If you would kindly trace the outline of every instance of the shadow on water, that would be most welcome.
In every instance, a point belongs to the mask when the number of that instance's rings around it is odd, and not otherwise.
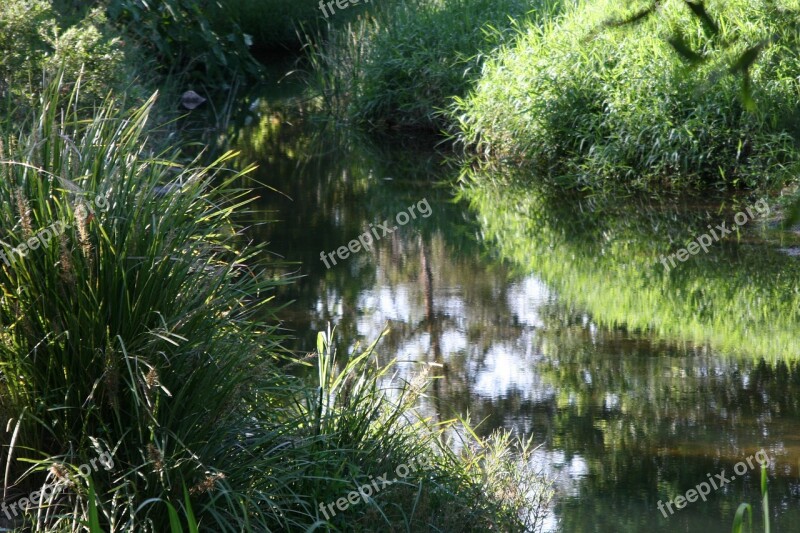
[[[383,141],[313,122],[315,101],[299,102],[276,95],[252,101],[225,141],[242,152],[241,163],[257,162],[260,200],[250,218],[250,238],[270,242],[270,250],[292,264],[287,270],[303,277],[277,295],[278,301],[294,301],[283,313],[284,326],[297,337],[292,348],[299,353],[314,351],[316,333],[332,321],[338,328],[338,351],[343,354],[377,337],[387,323],[392,327],[378,348],[385,361],[397,357],[399,375],[409,379],[421,371],[421,362],[434,363],[435,382],[420,409],[440,420],[469,411],[483,433],[506,427],[544,443],[538,458],[546,470],[558,478],[559,497],[552,519],[553,528],[564,532],[727,531],[740,501],[759,502],[758,470],[750,470],[727,486],[665,518],[655,506],[680,494],[763,448],[776,460],[770,467],[769,485],[774,531],[790,531],[800,518],[800,370],[798,366],[798,259],[780,252],[774,241],[788,240],[754,219],[741,232],[667,271],[658,261],[713,225],[725,221],[754,199],[688,201],[586,198],[521,184],[511,171],[480,178],[480,186],[464,185],[456,196],[453,184],[460,171],[412,141]],[[321,257],[424,199],[431,207],[430,216],[417,218],[327,269]]]

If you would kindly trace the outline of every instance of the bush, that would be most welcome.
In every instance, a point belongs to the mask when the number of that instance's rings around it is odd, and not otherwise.
[[[612,0],[589,0],[575,3],[564,15],[541,26],[528,24],[516,40],[489,62],[475,90],[453,108],[451,116],[458,121],[461,141],[482,154],[526,161],[536,168],[559,174],[572,184],[596,183],[609,180],[640,184],[656,180],[684,183],[751,185],[776,182],[798,163],[795,149],[798,117],[797,80],[800,70],[796,60],[798,10],[769,0],[709,1],[707,8],[719,27],[718,35],[708,31],[683,0],[664,1],[656,14],[634,25],[614,25],[645,4],[638,4],[626,10]],[[742,77],[736,63],[746,49],[774,39],[748,71],[757,107],[748,111],[742,96]],[[708,60],[692,65],[667,42],[677,37]]]
[[[42,77],[51,78],[62,76],[67,84],[74,83],[81,77],[83,96],[87,102],[91,99],[98,100],[112,90],[131,89],[131,96],[135,96],[140,87],[132,87],[134,75],[131,65],[140,59],[133,48],[126,49],[122,40],[108,23],[102,10],[98,8],[86,11],[85,17],[66,22],[54,9],[51,2],[11,0],[0,9],[0,94],[12,107],[19,106],[28,107],[35,104],[40,90]]]

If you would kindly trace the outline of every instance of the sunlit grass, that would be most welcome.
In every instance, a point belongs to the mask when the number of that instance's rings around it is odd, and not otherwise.
[[[429,130],[437,133],[449,123],[441,112],[450,102],[452,96],[464,94],[480,74],[482,66],[492,49],[513,35],[512,28],[524,20],[537,20],[554,11],[561,2],[533,0],[416,0],[405,2],[387,0],[375,3],[368,15],[343,26],[333,28],[326,43],[309,45],[309,55],[312,65],[311,86],[319,92],[333,114],[374,128]]]
[[[797,8],[796,3],[760,1],[707,2],[707,7],[719,23],[720,33],[711,39],[683,0],[664,1],[657,14],[635,25],[611,27],[607,24],[637,10],[636,5],[605,0],[584,0],[569,5],[561,16],[523,26],[516,40],[491,57],[474,91],[454,105],[451,117],[459,123],[460,139],[472,150],[490,157],[522,161],[543,173],[559,175],[570,185],[616,183],[654,186],[666,182],[673,185],[698,184],[759,185],[780,183],[796,169],[797,77],[800,73],[795,56]],[[755,107],[747,111],[741,97],[742,76],[732,71],[735,61],[747,47],[774,39],[750,69]],[[693,49],[702,51],[710,60],[694,65],[688,64],[667,41],[678,32]]]

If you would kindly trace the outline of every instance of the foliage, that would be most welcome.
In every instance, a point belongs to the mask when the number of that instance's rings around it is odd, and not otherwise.
[[[35,103],[43,75],[47,78],[63,75],[67,83],[74,83],[82,73],[83,96],[86,100],[102,98],[109,90],[129,89],[131,97],[140,96],[131,80],[134,76],[130,65],[140,59],[133,50],[124,47],[124,43],[108,23],[102,10],[98,8],[87,11],[86,16],[75,21],[65,20],[53,7],[52,3],[41,0],[30,2],[9,0],[0,11],[0,96],[12,107],[22,105],[29,106]]]
[[[236,75],[259,76],[261,70],[248,49],[252,44],[252,36],[243,32],[225,2],[194,0],[167,0],[159,2],[147,2],[143,0],[108,0],[107,10],[111,20],[122,27],[126,33],[133,35],[140,43],[153,49],[157,57],[159,67],[166,72],[184,74],[192,81],[205,83],[212,88],[230,88]]]
[[[745,515],[749,518],[748,523],[748,531],[753,531],[752,522],[753,509],[751,505],[747,503],[741,503],[737,509],[734,519],[732,533],[744,533]],[[767,481],[766,465],[762,465],[761,472],[761,486],[764,533],[770,533],[769,506],[768,500]]]
[[[513,440],[509,434],[496,434],[486,439],[477,438],[467,421],[450,420],[434,425],[415,412],[414,406],[429,382],[425,370],[415,381],[399,387],[380,385],[394,365],[378,366],[371,358],[376,342],[336,370],[331,330],[318,337],[318,390],[306,399],[304,412],[307,419],[302,426],[312,428],[315,435],[324,436],[322,452],[326,455],[335,450],[350,460],[340,462],[336,471],[320,465],[308,479],[315,481],[306,488],[320,501],[334,501],[330,495],[342,495],[369,481],[371,477],[388,473],[395,481],[373,496],[360,516],[340,515],[330,522],[336,527],[356,531],[373,531],[379,528],[411,531],[432,529],[445,531],[490,530],[538,531],[552,495],[550,487],[530,465],[532,449],[529,442]],[[404,477],[397,476],[397,465],[412,464],[424,455],[429,467]],[[457,442],[445,440],[448,435]]]
[[[7,97],[10,88],[22,83],[27,83],[39,76],[40,65],[47,50],[45,39],[48,31],[54,24],[47,3],[43,0],[31,2],[13,1],[8,3],[0,12],[0,72],[0,96]]]
[[[275,342],[266,326],[244,320],[270,303],[264,292],[280,282],[253,275],[242,267],[255,251],[231,249],[235,236],[227,220],[241,193],[210,186],[225,158],[206,168],[183,167],[145,151],[146,121],[154,100],[126,116],[115,116],[111,101],[89,121],[79,120],[76,87],[69,101],[60,99],[61,86],[53,84],[44,96],[39,115],[14,137],[6,137],[1,179],[3,249],[12,260],[0,267],[3,294],[0,307],[4,336],[0,350],[4,380],[0,408],[17,424],[19,437],[8,453],[37,461],[52,457],[83,464],[106,449],[132,470],[95,479],[101,500],[118,504],[115,509],[102,508],[107,520],[117,524],[148,524],[160,531],[154,506],[137,513],[134,499],[109,499],[114,492],[144,499],[168,494],[183,482],[192,487],[214,488],[219,470],[235,464],[245,468],[248,462],[227,463],[235,457],[245,418],[268,405],[250,407],[256,388],[273,373],[264,368]],[[10,251],[60,220],[70,229],[22,258]],[[240,497],[217,503],[217,516],[244,516]],[[180,194],[164,194],[157,188],[169,179],[181,184]]]
[[[437,112],[446,106],[453,95],[463,95],[479,74],[487,53],[511,35],[510,30],[520,21],[537,20],[541,14],[551,9],[555,2],[519,0],[415,0],[408,2],[388,2],[376,6],[369,17],[362,18],[332,30],[327,43],[311,46],[310,54],[316,77],[312,81],[334,113],[377,128],[440,129],[446,122]]]
[[[647,17],[649,2],[622,7],[612,0],[587,0],[574,3],[565,13],[541,26],[527,24],[514,44],[506,46],[489,62],[474,92],[456,103],[451,114],[459,124],[459,138],[472,149],[484,155],[522,160],[571,184],[595,184],[608,180],[640,185],[662,179],[674,184],[688,183],[746,185],[773,184],[787,177],[797,165],[796,151],[798,104],[796,89],[797,6],[792,2],[757,1],[709,2],[703,12],[713,17],[713,28],[682,0],[668,0],[659,5],[658,16]],[[744,72],[756,105],[750,106],[739,97]],[[755,46],[759,50],[758,62],[749,61]],[[704,60],[691,61],[692,53]],[[773,42],[768,48],[758,43]]]
[[[196,522],[203,531],[303,530],[352,524],[370,531],[379,519],[386,526],[460,531],[472,527],[515,531],[541,522],[522,510],[545,509],[550,491],[535,472],[509,454],[513,443],[502,435],[491,441],[475,441],[463,430],[464,453],[452,451],[443,437],[456,429],[455,422],[433,424],[412,409],[427,380],[409,383],[391,381],[389,368],[376,365],[372,346],[337,365],[329,334],[319,339],[317,384],[293,376],[292,367],[310,362],[286,359],[274,323],[271,291],[287,281],[263,271],[262,246],[248,247],[243,242],[232,215],[248,203],[249,191],[234,188],[252,169],[228,170],[231,153],[210,165],[182,164],[179,151],[150,154],[145,145],[152,102],[122,115],[113,101],[96,110],[94,120],[81,120],[77,95],[54,83],[43,95],[38,114],[15,135],[4,134],[0,159],[0,223],[5,260],[0,260],[0,404],[4,449],[2,470],[7,473],[13,500],[51,480],[55,470],[65,488],[52,505],[31,509],[16,525],[38,531],[76,531],[86,526],[107,531],[177,531]],[[434,456],[430,468],[392,484],[376,497],[325,522],[318,505],[338,500],[359,485],[423,454]],[[71,465],[85,464],[105,451],[112,455],[117,468],[82,479]],[[65,224],[62,234],[32,245],[56,220]],[[528,487],[531,491],[513,491],[507,480]],[[10,250],[30,244],[24,257]],[[531,446],[522,442],[523,460]]]

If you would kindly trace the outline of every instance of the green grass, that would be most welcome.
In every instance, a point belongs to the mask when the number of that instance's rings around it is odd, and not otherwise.
[[[207,165],[183,158],[178,148],[153,154],[147,142],[154,99],[128,113],[109,100],[87,120],[74,90],[53,83],[44,91],[35,116],[0,135],[0,243],[7,254],[59,221],[69,225],[62,234],[30,248],[25,257],[0,263],[0,415],[3,435],[0,462],[10,503],[58,478],[66,486],[52,505],[26,512],[14,525],[37,531],[79,531],[86,525],[106,531],[168,531],[197,523],[201,531],[352,530],[535,530],[551,494],[547,485],[529,466],[531,445],[502,434],[481,441],[459,420],[435,424],[413,410],[428,381],[424,374],[414,383],[391,381],[391,367],[376,366],[375,345],[339,359],[333,351],[330,332],[321,336],[317,353],[299,362],[282,351],[274,317],[273,289],[291,280],[271,276],[263,245],[247,246],[233,215],[248,205],[251,192],[233,186],[244,181],[251,167],[230,171],[231,153]],[[318,505],[336,501],[363,483],[423,455],[431,458],[431,466],[390,485],[369,501],[325,520]],[[86,464],[105,451],[112,455],[116,467],[84,479],[74,474],[74,465]],[[317,378],[294,378],[296,365],[318,366]],[[181,183],[166,194],[158,187]]]
[[[588,0],[575,2],[544,24],[525,24],[516,40],[491,57],[475,90],[452,107],[451,118],[459,124],[459,138],[470,150],[488,157],[521,161],[541,173],[558,176],[568,185],[627,184],[639,185],[775,185],[797,169],[798,65],[797,2],[762,0],[709,1],[706,8],[720,29],[716,34],[709,32],[682,0],[666,0],[656,14],[637,23],[616,27],[608,23],[625,18],[648,2],[625,5],[611,0]],[[762,43],[766,46],[748,71],[753,104],[742,97],[743,70],[737,66],[744,51]],[[667,41],[678,36],[686,46],[703,55],[705,60],[692,65]]]
[[[752,524],[753,513],[752,506],[747,503],[741,503],[737,509],[733,522],[732,533],[744,533],[747,531],[754,532]],[[769,506],[768,500],[767,481],[766,465],[762,465],[761,470],[761,483],[763,522],[763,533],[770,533]],[[745,522],[745,517],[748,517],[749,521]],[[744,527],[747,523],[747,528]]]
[[[406,2],[375,2],[368,16],[332,29],[325,43],[310,46],[310,60],[315,73],[310,81],[334,115],[378,129],[405,129],[438,131],[449,122],[439,114],[450,102],[452,96],[465,94],[481,71],[482,65],[491,50],[511,35],[510,29],[523,20],[537,20],[554,9],[555,2],[524,0],[415,0]]]

